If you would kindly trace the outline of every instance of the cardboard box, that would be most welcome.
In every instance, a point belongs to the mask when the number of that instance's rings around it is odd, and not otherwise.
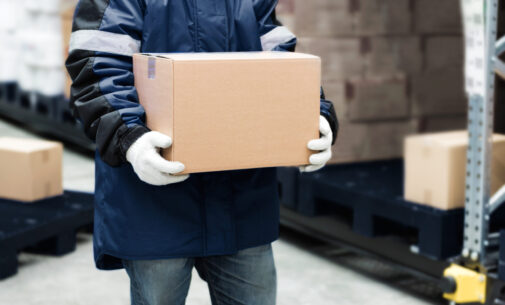
[[[295,0],[295,21],[297,34],[304,36],[317,37],[343,37],[353,35],[363,36],[368,35],[401,34],[406,34],[410,32],[412,21],[412,14],[410,0],[368,0],[364,1],[352,0]]]
[[[0,144],[0,188],[0,198],[4,198],[13,200],[29,202],[63,194],[62,179],[62,160],[63,146],[59,143],[40,140],[0,137]]]
[[[419,33],[448,34],[459,34],[463,31],[462,24],[460,1],[458,0],[417,0],[414,5],[415,17],[414,16],[415,24],[415,31]]]
[[[140,102],[146,110],[147,126],[172,137],[174,144],[163,153],[167,160],[181,161],[186,167],[185,173],[190,173],[281,166],[293,166],[307,164],[311,152],[307,147],[308,141],[319,137],[320,60],[317,56],[287,52],[244,52],[240,53],[190,53],[145,55],[141,54],[134,55],[134,66],[135,82]]]
[[[356,18],[355,33],[358,35],[373,35],[396,34],[405,34],[410,33],[412,26],[412,15],[411,0],[349,0],[357,7]]]
[[[346,94],[348,101],[348,113],[350,121],[363,121],[407,118],[410,112],[407,81],[405,76],[401,75],[393,77],[374,77],[354,79],[349,81],[346,87]]]
[[[283,26],[287,27],[291,31],[296,34],[295,15],[295,5],[294,0],[279,0],[279,1],[276,7],[276,15],[277,19]]]
[[[314,54],[322,58],[324,64],[322,68],[322,77],[324,81],[344,81],[350,77],[365,76],[366,61],[363,55],[364,49],[363,40],[359,38],[341,38],[335,39],[313,38],[302,37],[298,39],[297,51],[305,53]]]
[[[433,36],[426,38],[424,43],[425,47],[425,71],[437,71],[449,68],[462,68],[464,64],[464,47],[463,38],[460,36],[451,35],[453,36]]]
[[[427,71],[421,74],[412,76],[412,114],[414,117],[427,116],[452,115],[465,114],[467,111],[467,100],[465,95],[463,67],[450,67],[446,69],[434,71]]]
[[[444,131],[459,130],[467,128],[467,115],[450,115],[448,116],[433,116],[421,117],[417,118],[419,126],[418,131],[420,133],[430,133]]]
[[[405,199],[444,210],[464,207],[465,199],[465,187],[468,139],[467,131],[448,132],[413,136],[406,139],[405,144]],[[492,194],[505,184],[505,135],[494,134],[493,139],[493,153],[491,185]]]
[[[367,64],[367,75],[376,76],[386,76],[400,73],[417,74],[421,72],[423,67],[423,52],[420,38],[415,36],[387,36],[385,37],[370,37],[364,38],[364,43],[369,45],[365,52]]]
[[[353,32],[355,18],[353,14],[353,7],[350,0],[295,0],[295,30],[297,34],[301,36],[320,37],[333,37],[347,35]]]
[[[403,142],[405,137],[417,132],[417,126],[416,122],[409,119],[405,120],[399,120],[383,121],[364,123],[353,123],[345,120],[341,121],[340,128],[339,137],[336,145],[332,147],[333,154],[329,164],[338,164],[343,163],[393,159],[402,157],[403,153]]]

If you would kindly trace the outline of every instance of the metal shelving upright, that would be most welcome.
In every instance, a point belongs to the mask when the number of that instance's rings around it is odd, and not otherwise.
[[[505,51],[505,36],[497,41],[498,0],[462,0],[463,16],[465,31],[465,48],[466,54],[465,65],[466,75],[465,79],[469,102],[468,107],[468,125],[469,143],[467,157],[467,167],[464,242],[462,256],[467,260],[467,264],[476,266],[480,271],[496,268],[499,232],[490,232],[490,224],[491,216],[505,200],[505,186],[500,189],[493,197],[489,196],[491,192],[492,138],[494,127],[495,89],[495,70],[499,76],[505,76],[505,64],[497,57]]]

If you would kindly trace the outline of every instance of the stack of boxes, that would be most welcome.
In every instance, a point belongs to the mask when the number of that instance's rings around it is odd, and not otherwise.
[[[299,39],[297,51],[319,55],[323,61],[323,85],[328,99],[334,102],[341,124],[341,134],[334,152],[333,163],[352,162],[393,158],[402,156],[403,139],[407,134],[464,128],[466,124],[466,103],[463,84],[463,49],[461,20],[458,0],[280,0],[277,12],[280,20],[296,34]]]
[[[60,104],[63,100],[64,91],[69,92],[65,87],[70,85],[65,81],[66,73],[64,66],[64,61],[67,53],[71,24],[72,13],[75,8],[76,0],[22,0],[18,1],[0,0],[0,101],[18,102],[20,106],[51,118],[56,118]],[[19,98],[13,95],[12,83],[19,88]]]
[[[40,111],[52,116],[54,113],[55,105],[51,105],[51,102],[43,101],[48,98],[60,97],[63,93],[65,71],[63,66],[62,37],[60,11],[61,1],[57,0],[34,1],[30,0],[26,0],[21,3],[23,3],[23,17],[20,26],[20,36],[22,55],[22,59],[20,62],[19,84],[24,92],[36,93],[39,97],[30,99],[30,107],[38,107]]]

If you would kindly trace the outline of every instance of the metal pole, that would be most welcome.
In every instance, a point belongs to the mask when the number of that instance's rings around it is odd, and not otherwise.
[[[466,199],[465,208],[464,247],[462,255],[474,262],[478,262],[482,266],[486,266],[486,246],[488,242],[490,212],[489,208],[490,194],[490,171],[492,147],[494,98],[494,81],[495,77],[494,64],[498,6],[497,0],[462,0],[465,31],[466,61],[465,65],[466,73],[466,88],[469,95],[468,122],[469,143],[467,157]]]

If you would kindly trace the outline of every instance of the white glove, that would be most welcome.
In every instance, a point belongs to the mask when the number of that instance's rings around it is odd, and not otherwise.
[[[309,150],[320,151],[311,155],[309,161],[311,165],[301,166],[300,169],[301,172],[313,172],[323,168],[326,164],[331,158],[332,154],[331,148],[332,142],[333,137],[331,128],[327,120],[324,116],[320,116],[320,127],[321,138],[319,139],[311,140],[308,144]]]
[[[184,171],[185,167],[181,162],[170,162],[160,156],[160,148],[169,148],[172,144],[172,139],[164,134],[155,131],[151,131],[143,135],[131,145],[126,154],[126,158],[132,165],[135,172],[142,181],[152,185],[159,186],[182,182],[187,179],[188,179],[189,175],[174,176],[174,174],[180,173]]]

